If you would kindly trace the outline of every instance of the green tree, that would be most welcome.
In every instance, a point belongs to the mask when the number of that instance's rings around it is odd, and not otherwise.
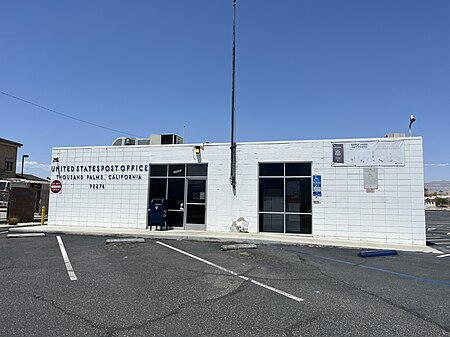
[[[436,197],[435,200],[435,205],[438,207],[447,207],[448,205],[448,200],[449,199],[445,198]]]

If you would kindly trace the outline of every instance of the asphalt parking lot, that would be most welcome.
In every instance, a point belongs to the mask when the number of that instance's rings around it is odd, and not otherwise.
[[[65,261],[56,236],[8,239],[3,232],[0,236],[0,316],[1,336],[327,336],[450,336],[450,258],[437,258],[434,254],[414,253],[401,253],[396,256],[361,258],[357,256],[358,250],[318,247],[294,246],[260,246],[254,250],[221,251],[219,243],[166,240],[162,242],[151,240],[138,244],[119,244],[105,245],[105,238],[99,237],[61,235],[60,240],[69,260]]]
[[[450,253],[450,211],[426,211],[427,245],[428,245],[445,253]]]

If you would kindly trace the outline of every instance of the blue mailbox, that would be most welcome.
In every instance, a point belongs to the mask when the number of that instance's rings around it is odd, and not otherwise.
[[[150,207],[150,230],[153,225],[154,226],[156,230],[158,226],[160,226],[160,230],[163,230],[163,225],[167,231],[167,224],[166,220],[167,214],[167,204],[168,204],[166,199],[161,199],[155,198],[151,200]]]

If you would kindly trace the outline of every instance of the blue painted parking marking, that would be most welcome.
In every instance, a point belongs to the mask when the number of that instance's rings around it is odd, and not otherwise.
[[[310,256],[330,261],[354,266],[359,268],[368,269],[389,274],[411,279],[423,282],[442,285],[450,287],[450,282],[430,279],[428,279],[412,275],[402,273],[393,271],[386,269],[368,266],[358,264],[353,262],[337,259],[306,252],[298,251],[281,247],[277,247],[273,245],[267,245],[274,249],[278,249],[300,255]]]

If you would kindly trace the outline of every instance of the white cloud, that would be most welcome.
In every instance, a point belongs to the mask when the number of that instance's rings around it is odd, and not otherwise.
[[[24,170],[27,171],[27,169],[36,169],[50,172],[51,168],[51,165],[47,164],[39,163],[35,161],[29,161],[25,160],[24,166]],[[18,171],[21,170],[21,166],[22,164],[20,160],[18,160],[17,163],[17,169]]]
[[[428,166],[443,167],[449,166],[450,164],[448,163],[427,163],[423,165]]]

